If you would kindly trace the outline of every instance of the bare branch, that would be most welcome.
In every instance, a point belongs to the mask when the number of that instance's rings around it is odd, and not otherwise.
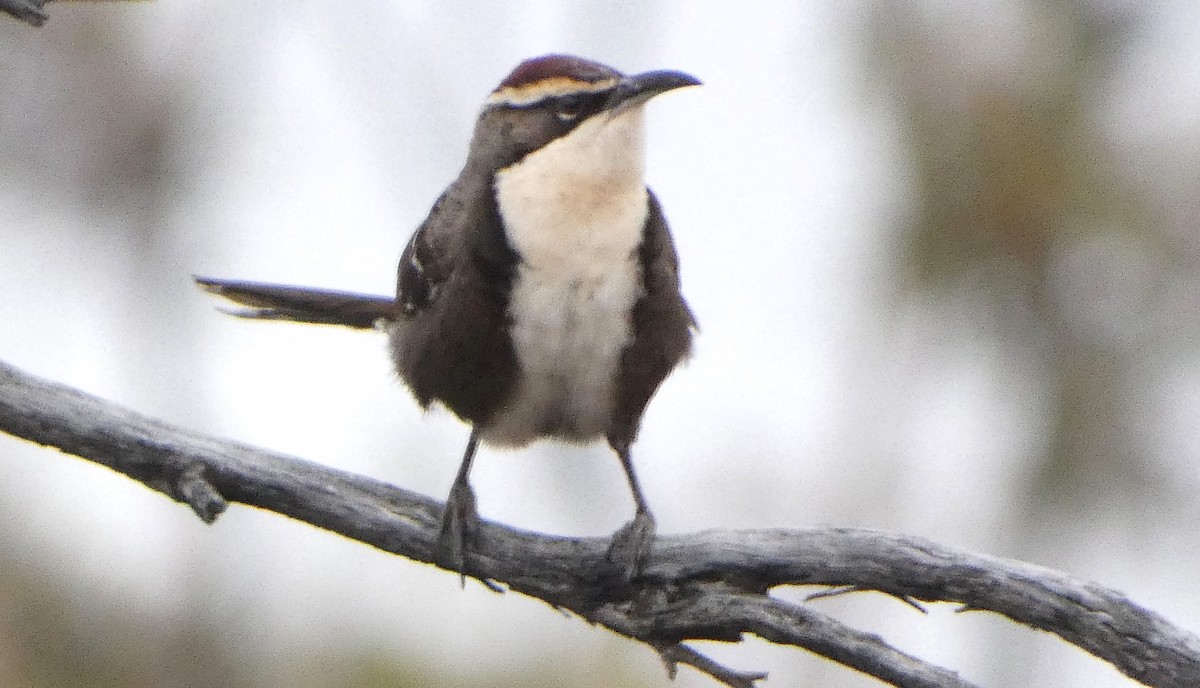
[[[1200,639],[1109,589],[1039,566],[951,549],[920,538],[859,529],[713,531],[657,538],[642,576],[618,590],[597,577],[607,542],[596,538],[575,539],[542,535],[484,522],[478,548],[466,556],[465,574],[541,599],[653,647],[670,667],[685,663],[729,686],[750,687],[763,675],[728,669],[680,643],[698,640],[738,641],[747,632],[779,644],[800,647],[901,687],[963,688],[973,685],[951,672],[900,652],[876,636],[856,631],[804,605],[788,604],[767,594],[779,585],[819,585],[850,590],[876,590],[909,602],[954,602],[966,610],[986,610],[1058,636],[1108,662],[1133,679],[1160,688],[1200,686]],[[110,467],[188,505],[209,523],[232,501],[271,510],[414,560],[433,564],[440,502],[364,477],[177,428],[67,387],[38,379],[0,362],[0,430]]]

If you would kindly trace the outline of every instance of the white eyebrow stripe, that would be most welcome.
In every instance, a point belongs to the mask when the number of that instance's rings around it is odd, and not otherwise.
[[[595,93],[611,89],[617,85],[619,79],[615,78],[592,82],[582,81],[568,77],[555,77],[531,83],[499,88],[490,95],[487,100],[488,105],[502,104],[517,107],[531,105],[545,99],[577,93]]]

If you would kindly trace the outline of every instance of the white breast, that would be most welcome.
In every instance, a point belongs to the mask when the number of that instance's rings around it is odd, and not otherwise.
[[[510,244],[520,256],[510,296],[509,312],[521,379],[504,408],[483,429],[483,439],[496,444],[521,445],[544,435],[579,442],[602,437],[611,417],[615,394],[614,381],[622,353],[632,337],[630,311],[641,294],[641,270],[637,255],[647,215],[647,194],[643,179],[642,117],[639,107],[612,119],[598,116],[498,174],[495,189]]]

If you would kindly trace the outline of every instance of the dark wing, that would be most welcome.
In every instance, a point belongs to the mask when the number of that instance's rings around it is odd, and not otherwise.
[[[438,289],[445,276],[446,269],[436,252],[435,246],[432,242],[438,225],[437,220],[446,209],[448,191],[438,199],[425,222],[414,232],[402,253],[398,266],[396,299],[401,314],[406,317],[412,317],[428,308],[436,297]]]
[[[632,315],[633,340],[622,354],[620,384],[617,391],[616,410],[608,439],[619,450],[633,442],[644,409],[662,381],[690,353],[692,337],[696,322],[680,291],[677,254],[664,214],[654,194],[648,190],[648,215],[639,254],[643,275],[643,294],[634,307]]]
[[[388,297],[341,291],[253,282],[194,277],[196,283],[205,291],[218,295],[247,308],[229,311],[234,316],[253,319],[280,320],[305,323],[339,325],[359,329],[373,329],[380,320],[389,321],[396,319],[396,300]]]
[[[393,359],[398,372],[422,406],[437,400],[467,422],[480,422],[500,404],[500,398],[510,389],[516,372],[515,352],[507,332],[507,299],[516,257],[508,245],[495,203],[489,176],[466,171],[444,193],[402,253],[397,276],[398,301],[402,315],[390,330]]]

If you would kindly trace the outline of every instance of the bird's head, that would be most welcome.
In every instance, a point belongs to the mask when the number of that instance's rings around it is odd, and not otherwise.
[[[608,66],[579,57],[555,54],[526,60],[516,67],[486,99],[477,124],[471,154],[475,161],[496,170],[508,167],[555,142],[569,138],[589,139],[577,147],[579,155],[605,155],[599,148],[627,145],[641,150],[641,107],[654,96],[676,89],[700,84],[699,79],[678,71],[654,71],[627,76]],[[606,130],[618,130],[608,143],[598,141],[596,146],[587,145]]]

